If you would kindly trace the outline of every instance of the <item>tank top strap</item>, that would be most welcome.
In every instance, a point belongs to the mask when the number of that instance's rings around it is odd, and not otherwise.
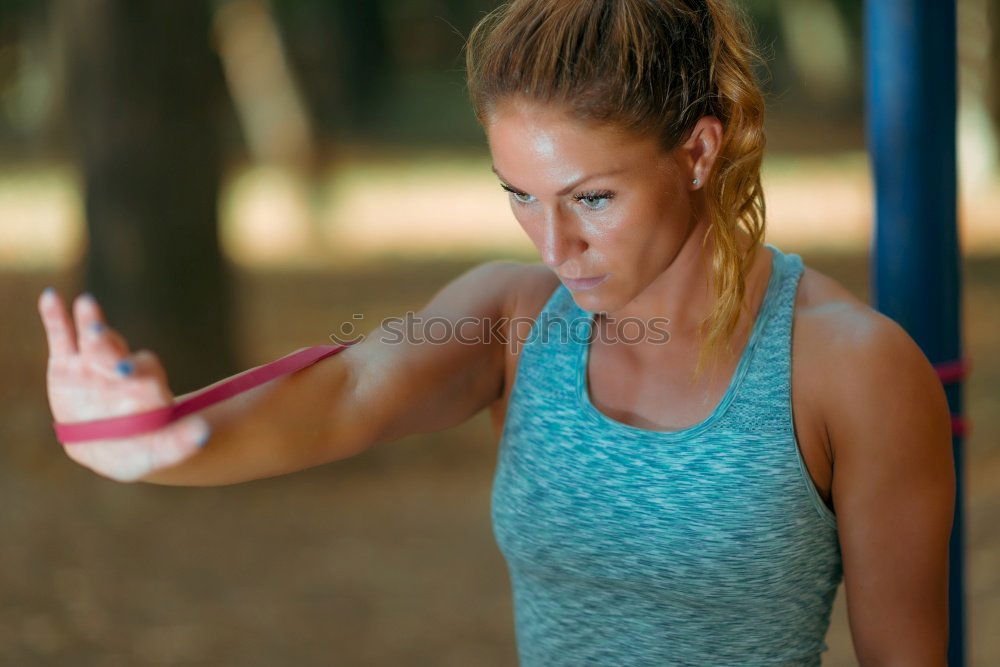
[[[774,256],[773,270],[777,279],[771,284],[775,292],[768,296],[758,316],[760,330],[753,349],[745,351],[748,355],[746,372],[737,389],[735,399],[719,424],[720,429],[757,432],[787,432],[792,423],[791,402],[791,336],[797,287],[804,270],[802,259],[798,254],[783,252],[771,244],[764,243]]]
[[[523,383],[536,388],[544,387],[548,392],[555,392],[562,395],[549,397],[567,401],[572,397],[571,389],[575,384],[577,355],[575,350],[589,338],[592,324],[588,313],[576,305],[570,290],[560,283],[556,287],[535,319],[527,337],[516,340],[521,348],[517,374],[526,376]]]

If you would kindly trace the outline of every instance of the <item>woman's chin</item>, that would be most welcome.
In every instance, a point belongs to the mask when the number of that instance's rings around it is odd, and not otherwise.
[[[618,303],[619,300],[597,288],[593,290],[579,291],[569,290],[577,306],[583,310],[591,314],[602,314],[614,311],[618,307],[623,304]]]

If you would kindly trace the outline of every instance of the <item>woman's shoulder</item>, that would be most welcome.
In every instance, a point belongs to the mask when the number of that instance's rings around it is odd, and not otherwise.
[[[512,320],[519,321],[535,320],[554,291],[561,283],[557,275],[542,262],[525,262],[507,261],[508,268],[512,273],[513,278],[511,283],[513,291],[512,297],[508,303],[510,311],[507,316]]]
[[[448,291],[458,298],[469,300],[480,300],[487,297],[503,296],[500,308],[506,317],[514,317],[524,306],[529,309],[540,300],[539,309],[560,282],[555,274],[542,263],[521,261],[512,259],[491,259],[472,266],[441,288],[441,292]]]
[[[927,412],[940,412],[944,397],[943,388],[932,365],[920,347],[900,324],[864,302],[835,280],[806,266],[796,298],[793,343],[797,362],[805,372],[796,375],[812,385],[809,392],[815,399],[831,439],[833,449],[858,440],[856,434],[867,429],[878,431],[881,423],[890,413],[901,419]],[[835,437],[839,434],[853,433],[851,437]]]
[[[880,342],[899,342],[899,333],[906,333],[895,321],[873,308],[833,278],[811,267],[804,266],[795,301],[795,326],[804,329],[803,333],[810,334],[809,341],[840,352],[849,353]]]
[[[901,372],[932,369],[919,346],[896,321],[872,307],[834,279],[810,267],[804,267],[799,289],[796,294],[795,309],[795,344],[806,347],[808,363],[823,371],[819,376],[836,377],[845,376],[852,381],[858,380],[866,370],[870,373],[884,367]],[[904,366],[897,366],[903,360],[907,362]]]

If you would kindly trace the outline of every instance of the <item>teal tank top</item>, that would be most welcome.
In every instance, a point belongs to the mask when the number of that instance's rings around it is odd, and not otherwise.
[[[588,397],[585,371],[594,316],[576,305],[568,289],[560,284],[547,301],[523,346],[501,436],[491,496],[492,531],[509,569],[517,647],[521,667],[703,665],[708,666],[819,665],[842,567],[836,520],[814,487],[795,440],[791,408],[791,325],[796,288],[803,269],[801,258],[765,244],[772,254],[772,270],[764,300],[728,389],[713,412],[700,423],[678,431],[652,431],[616,421],[597,410]]]

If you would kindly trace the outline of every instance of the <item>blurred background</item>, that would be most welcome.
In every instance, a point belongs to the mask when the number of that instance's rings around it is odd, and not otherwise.
[[[403,440],[352,459],[284,477],[208,489],[117,484],[71,462],[53,436],[45,392],[46,345],[35,305],[42,288],[53,284],[67,300],[89,288],[134,348],[150,348],[160,355],[179,394],[308,345],[323,344],[348,321],[367,332],[382,318],[420,308],[439,287],[476,263],[498,256],[535,261],[535,251],[512,217],[466,97],[462,44],[476,20],[499,3],[491,0],[0,0],[0,299],[5,340],[0,353],[0,660],[4,665],[516,665],[508,576],[489,524],[489,495],[497,449],[485,413],[448,432]],[[767,239],[867,299],[873,197],[863,131],[862,0],[746,0],[768,66],[759,72],[768,98]],[[960,237],[963,256],[965,346],[973,368],[966,387],[969,649],[970,665],[1000,665],[1000,442],[1000,368],[993,350],[1000,321],[1000,93],[1000,10],[992,0],[959,0]],[[841,587],[823,664],[855,665]]]

